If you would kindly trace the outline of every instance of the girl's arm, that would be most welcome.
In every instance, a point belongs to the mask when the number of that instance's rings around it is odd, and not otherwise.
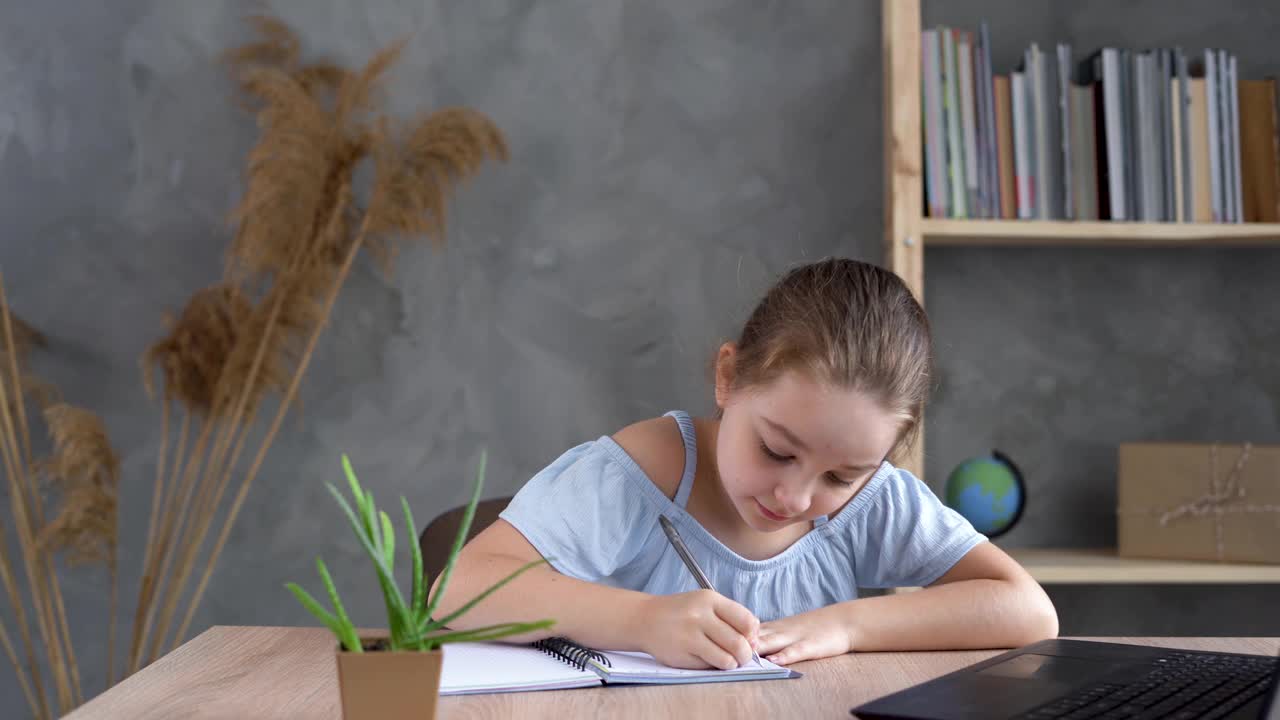
[[[1018,647],[1058,635],[1057,612],[1041,587],[1019,564],[995,546],[986,541],[974,547],[941,578],[928,587],[915,592],[856,599],[761,625],[759,653],[780,664],[859,651],[958,650]]]
[[[931,586],[914,592],[867,598],[841,604],[852,651],[1004,648],[1017,647],[1058,635],[1058,618],[1054,606],[1039,584],[1015,561],[993,544],[985,542],[976,546]]]
[[[648,652],[666,665],[687,668],[734,668],[751,661],[751,643],[760,627],[758,621],[745,607],[710,590],[668,595],[654,595],[606,586],[569,577],[544,564],[530,569],[450,624],[453,629],[466,629],[501,623],[554,619],[556,624],[547,630],[504,638],[508,642],[528,642],[552,636],[565,636],[587,647]],[[526,563],[541,559],[541,555],[516,528],[501,518],[470,541],[461,552],[434,616],[443,618]]]
[[[641,650],[635,640],[641,635],[631,626],[647,596],[643,593],[615,588],[571,578],[544,564],[531,569],[478,604],[449,625],[455,629],[467,629],[501,623],[534,621],[551,618],[557,622],[551,629],[507,638],[511,642],[533,641],[553,636],[567,636],[584,645],[621,650]],[[525,564],[543,557],[509,522],[499,519],[463,546],[434,617],[444,617]],[[437,576],[432,588],[433,594],[439,581]]]

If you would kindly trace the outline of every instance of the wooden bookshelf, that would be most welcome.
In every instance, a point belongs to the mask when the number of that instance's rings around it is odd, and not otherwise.
[[[1268,223],[1192,223],[972,220],[959,220],[922,218],[920,222],[921,241],[925,247],[948,246],[1022,246],[1029,247],[1050,246],[1125,247],[1217,247],[1280,246],[1280,224]]]
[[[1112,549],[1006,549],[1008,553],[1017,560],[1042,584],[1225,584],[1280,583],[1280,565],[1249,564],[1121,558]]]
[[[885,214],[885,264],[904,280],[923,304],[926,247],[1112,247],[1143,248],[1280,246],[1280,224],[1177,223],[935,219],[923,217],[923,168],[921,88],[921,0],[881,0]],[[1113,550],[1036,550],[1010,551],[1041,583],[1280,583],[1280,565],[1249,565],[1118,558]],[[922,431],[916,444],[893,457],[895,463],[923,478],[925,437]]]

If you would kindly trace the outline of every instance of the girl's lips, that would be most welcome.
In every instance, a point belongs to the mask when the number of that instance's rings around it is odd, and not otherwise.
[[[776,521],[784,521],[790,518],[788,516],[783,516],[771,511],[757,500],[757,504],[762,515],[763,515],[768,519]]]

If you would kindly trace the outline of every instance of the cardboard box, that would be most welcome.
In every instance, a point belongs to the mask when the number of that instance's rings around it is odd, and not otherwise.
[[[1262,446],[1246,444],[1121,443],[1118,455],[1118,555],[1128,557],[1280,564],[1280,446]]]

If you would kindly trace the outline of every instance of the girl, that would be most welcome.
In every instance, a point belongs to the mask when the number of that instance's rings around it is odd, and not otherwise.
[[[714,362],[716,417],[695,419],[677,410],[568,450],[524,485],[498,520],[464,546],[439,612],[446,613],[528,561],[548,558],[475,607],[457,627],[554,617],[553,630],[512,639],[525,642],[559,634],[592,648],[644,651],[669,666],[733,668],[751,660],[751,649],[779,665],[857,651],[1015,647],[1058,634],[1056,611],[1038,584],[1013,560],[941,502],[919,478],[887,462],[891,452],[910,443],[919,426],[931,377],[931,344],[926,314],[896,274],[859,261],[831,259],[793,269],[767,292],[734,342],[722,345]],[[717,590],[701,590],[667,540],[657,518],[668,514]],[[923,586],[919,592],[858,599],[858,587]]]

